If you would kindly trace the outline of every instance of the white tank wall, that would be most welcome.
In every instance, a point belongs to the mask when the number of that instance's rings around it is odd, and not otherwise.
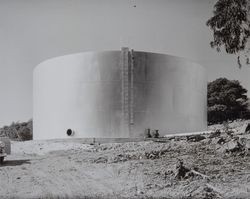
[[[36,67],[34,71],[33,94],[34,139],[67,138],[66,132],[68,128],[72,129],[75,133],[73,137],[136,137],[143,136],[145,128],[159,129],[161,134],[196,131],[202,130],[206,129],[206,108],[207,83],[204,68],[196,64],[181,58],[162,54],[139,52],[134,52],[133,92],[133,125],[124,123],[123,100],[124,99],[122,83],[121,51],[108,51],[104,52],[89,52],[64,56],[51,59],[42,63]],[[131,127],[129,131],[126,125]]]

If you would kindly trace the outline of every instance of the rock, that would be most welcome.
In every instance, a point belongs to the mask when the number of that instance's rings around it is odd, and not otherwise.
[[[240,139],[248,139],[246,140],[250,139],[250,134],[246,134],[242,135],[238,135],[237,137]]]
[[[250,133],[250,123],[244,123],[242,127],[239,131],[239,135],[240,134]]]
[[[250,139],[242,137],[240,139],[239,137],[239,142],[243,148],[243,149],[245,153],[245,155],[247,155],[250,149]]]
[[[235,139],[230,141],[230,142],[227,143],[227,151],[230,152],[243,152],[248,150],[248,140],[243,138],[236,137]],[[249,144],[250,146],[250,141]]]
[[[221,132],[218,128],[216,131],[211,133],[209,137],[210,138],[215,138],[220,136],[221,134]]]
[[[108,159],[104,157],[100,157],[95,160],[94,159],[94,163],[107,163]]]
[[[225,144],[227,145],[226,149],[231,152],[235,152],[240,150],[241,147],[239,146],[239,142],[235,140],[231,140],[233,141],[229,141],[229,142]]]
[[[116,156],[112,162],[115,163],[128,161],[129,157],[128,155],[127,155],[120,154]]]
[[[210,139],[210,143],[209,141],[208,144],[214,144],[212,145],[217,144],[218,144],[218,141],[222,138],[217,137],[217,138]]]
[[[221,194],[213,187],[207,184],[208,185],[202,186],[201,186],[196,189],[190,194],[190,198],[195,199],[218,199],[222,198]]]
[[[187,141],[196,142],[198,142],[202,140],[206,139],[206,137],[202,135],[198,134],[197,135],[193,135],[187,136]]]
[[[219,144],[224,144],[226,142],[225,138],[221,137],[217,142]]]
[[[250,139],[246,139],[248,140],[245,140],[245,147],[246,149],[250,149]]]

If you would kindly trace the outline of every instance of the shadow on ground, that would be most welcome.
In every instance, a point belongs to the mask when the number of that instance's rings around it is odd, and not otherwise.
[[[25,164],[30,164],[30,159],[27,159],[23,160],[7,160],[3,162],[0,166],[0,167],[9,166],[17,166]]]

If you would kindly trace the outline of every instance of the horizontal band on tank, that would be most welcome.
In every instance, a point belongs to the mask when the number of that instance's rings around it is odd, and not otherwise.
[[[38,68],[43,65],[46,65],[47,62],[59,60],[64,58],[65,57],[75,56],[79,56],[91,54],[96,54],[111,53],[118,53],[118,54],[122,51],[114,50],[110,50],[96,51],[92,50],[90,51],[81,52],[79,53],[67,54],[55,57],[50,58],[45,60],[36,66],[34,69]],[[197,64],[194,61],[190,60],[187,58],[179,56],[177,56],[169,54],[160,53],[156,52],[144,51],[136,51],[134,52],[141,53],[145,53],[155,55],[162,56],[166,56],[178,59],[180,62],[181,60],[183,61],[192,63]],[[201,64],[200,67],[202,67]]]

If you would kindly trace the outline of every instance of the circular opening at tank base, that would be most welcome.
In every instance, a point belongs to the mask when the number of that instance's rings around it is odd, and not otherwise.
[[[67,129],[66,133],[68,136],[72,136],[73,134],[73,133],[72,129]]]

